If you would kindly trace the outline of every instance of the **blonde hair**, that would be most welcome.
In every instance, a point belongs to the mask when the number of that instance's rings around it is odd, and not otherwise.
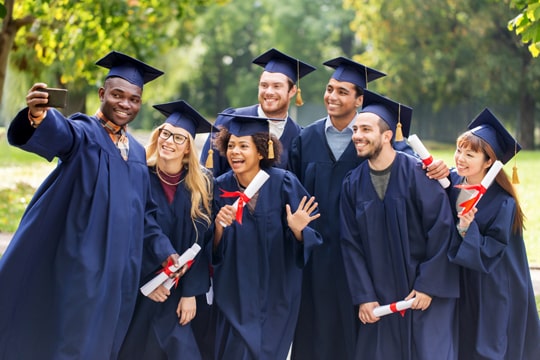
[[[513,198],[516,204],[516,213],[512,227],[512,231],[517,234],[521,234],[525,228],[524,224],[525,216],[520,204],[516,191],[509,177],[503,169],[501,169],[495,178],[495,182]],[[456,140],[457,147],[469,149],[475,152],[480,152],[484,154],[486,160],[491,159],[493,164],[498,159],[492,147],[486,141],[475,135],[471,131],[467,131],[458,137],[457,142]]]
[[[185,155],[182,161],[182,167],[188,169],[185,179],[185,185],[191,195],[191,218],[193,222],[198,219],[202,219],[209,225],[211,222],[211,218],[212,182],[212,174],[200,165],[198,151],[194,145],[194,138],[188,133],[188,142],[190,151]],[[159,130],[164,126],[160,126],[152,131],[149,141],[145,148],[146,154],[147,165],[151,167],[156,167],[157,172],[159,160],[159,153],[157,144],[159,136]]]

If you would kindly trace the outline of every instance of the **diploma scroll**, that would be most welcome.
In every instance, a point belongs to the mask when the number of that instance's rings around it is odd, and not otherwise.
[[[170,280],[170,275],[181,269],[184,265],[190,261],[192,261],[201,249],[201,247],[195,242],[191,247],[186,250],[178,259],[178,266],[175,266],[174,264],[167,267],[153,278],[141,287],[140,290],[143,295],[148,296],[152,292],[159,286],[165,283],[169,278]]]
[[[270,176],[268,173],[260,169],[259,171],[250,183],[245,189],[244,194],[250,200],[259,190],[262,186],[268,179]],[[238,211],[239,198],[231,205]],[[219,223],[224,227],[228,226],[221,222]]]
[[[433,162],[433,158],[416,134],[412,134],[407,139],[409,143],[412,148],[420,157],[422,161],[426,166],[430,166]],[[438,179],[440,185],[444,188],[448,188],[450,185],[450,181],[446,178]]]
[[[462,215],[470,211],[480,200],[483,195],[487,190],[494,180],[497,175],[503,167],[503,162],[496,160],[486,174],[482,180],[480,184],[472,185],[462,184],[455,187],[468,190],[476,190],[477,192],[472,198],[459,204],[463,209],[461,212]]]
[[[385,305],[380,306],[373,309],[373,314],[378,317],[381,317],[393,313],[400,312],[403,317],[406,309],[411,308],[413,301],[414,303],[415,298],[412,299],[400,301],[391,304]]]

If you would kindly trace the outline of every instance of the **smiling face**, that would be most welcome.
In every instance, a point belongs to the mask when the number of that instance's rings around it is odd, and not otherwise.
[[[281,73],[273,73],[264,71],[260,77],[258,89],[258,97],[259,103],[265,115],[269,117],[283,119],[287,114],[290,101],[296,93],[296,86],[291,86],[289,78],[285,75]]]
[[[227,147],[227,159],[231,168],[239,178],[244,177],[249,179],[256,175],[256,174],[260,169],[260,160],[264,158],[257,150],[256,144],[253,140],[252,136],[244,136],[238,137],[231,134]]]
[[[339,81],[333,78],[331,78],[328,82],[324,96],[324,101],[327,112],[333,122],[337,122],[344,121],[348,123],[352,120],[356,113],[358,108],[362,105],[363,96],[358,94],[357,93],[356,86],[352,83],[343,81]]]
[[[123,126],[131,122],[137,115],[140,109],[141,105],[142,89],[138,86],[118,77],[110,77],[105,82],[104,87],[100,88],[98,93],[101,103],[100,109],[106,119],[119,126]]]
[[[159,155],[160,161],[181,164],[185,155],[189,153],[189,132],[180,127],[176,127],[166,122],[161,128],[161,131],[157,141]]]
[[[381,128],[382,121],[379,116],[373,113],[366,112],[358,114],[353,125],[353,132],[352,139],[358,156],[370,159],[377,158],[383,148],[383,144],[391,141],[392,135],[392,131],[390,130]]]
[[[479,184],[484,177],[492,163],[492,161],[481,151],[477,151],[473,150],[469,147],[462,147],[458,146],[455,151],[454,158],[458,175],[465,177],[469,184]]]

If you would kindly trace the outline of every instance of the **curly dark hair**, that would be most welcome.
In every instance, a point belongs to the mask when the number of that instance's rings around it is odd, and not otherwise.
[[[275,163],[280,161],[280,157],[282,152],[282,147],[281,143],[277,137],[266,132],[259,132],[251,135],[257,150],[263,158],[260,161],[260,168],[267,168],[272,167]],[[222,156],[226,157],[228,145],[231,134],[226,128],[222,128],[216,136],[215,141],[215,146],[216,148]],[[270,137],[273,142],[274,159],[269,159],[268,156],[269,150],[268,143]]]

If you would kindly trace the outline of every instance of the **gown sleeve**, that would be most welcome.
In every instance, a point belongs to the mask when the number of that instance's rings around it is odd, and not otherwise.
[[[484,273],[490,273],[497,265],[503,257],[510,240],[512,236],[511,231],[513,222],[515,215],[515,203],[513,199],[508,198],[496,209],[481,209],[484,211],[490,211],[495,214],[488,228],[484,231],[485,235],[481,234],[476,221],[471,223],[464,237],[458,236],[452,243],[449,250],[449,259],[456,264]]]

